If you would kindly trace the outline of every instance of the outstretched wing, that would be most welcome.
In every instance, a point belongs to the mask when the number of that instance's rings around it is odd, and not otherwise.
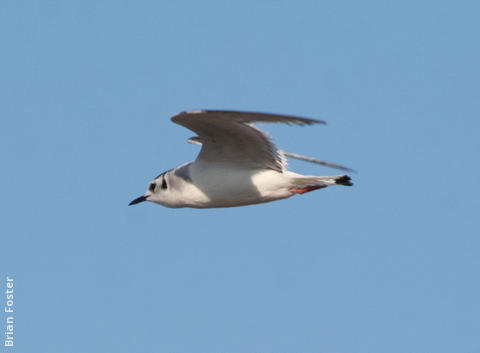
[[[350,168],[340,165],[324,161],[318,160],[314,158],[300,155],[293,153],[283,151],[284,156],[287,157],[296,159],[316,164],[335,169],[356,173],[356,171]]]
[[[314,158],[301,155],[284,151],[279,151],[280,155],[282,152],[285,157],[292,158],[312,163],[316,164],[335,169],[356,173],[356,171],[348,167],[324,161],[319,160]],[[188,139],[187,142],[193,144],[199,145],[201,146],[202,144],[199,137],[194,136]]]
[[[262,131],[251,125],[256,122],[269,123],[282,123],[294,125],[326,124],[322,121],[298,117],[261,113],[230,111],[196,110],[195,111],[183,112],[171,117],[172,121],[193,131],[199,135],[191,142],[202,143],[202,148],[196,160],[220,163],[226,163],[243,164],[252,168],[267,168],[279,171],[283,171],[283,162],[281,154],[270,139]]]

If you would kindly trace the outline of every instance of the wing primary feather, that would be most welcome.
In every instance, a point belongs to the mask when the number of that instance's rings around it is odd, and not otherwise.
[[[286,115],[266,113],[238,111],[216,110],[192,110],[188,111],[184,111],[173,116],[172,116],[171,120],[176,123],[180,123],[182,118],[195,116],[199,117],[206,116],[214,118],[227,119],[238,119],[237,122],[249,123],[253,123],[257,122],[262,123],[282,123],[290,125],[304,125],[321,124],[326,125],[326,122],[322,120]]]
[[[187,141],[188,143],[193,144],[199,145],[201,146],[202,144],[200,138],[197,136],[196,136],[189,138]]]
[[[287,157],[288,157],[308,162],[332,168],[350,172],[357,173],[356,171],[350,168],[336,164],[318,160],[313,158],[300,155],[294,153],[286,152],[284,150],[283,154]]]

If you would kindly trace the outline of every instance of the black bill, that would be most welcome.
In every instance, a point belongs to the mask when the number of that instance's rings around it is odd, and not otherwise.
[[[144,195],[142,196],[141,196],[135,199],[129,203],[129,207],[131,205],[139,204],[138,203],[146,201],[147,199],[145,195]]]

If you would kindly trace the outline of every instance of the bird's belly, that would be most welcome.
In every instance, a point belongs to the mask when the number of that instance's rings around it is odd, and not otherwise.
[[[192,182],[192,188],[185,202],[187,207],[205,208],[214,207],[229,207],[260,203],[282,199],[292,195],[289,189],[288,181],[284,174],[271,170],[248,170],[231,167],[219,168],[218,166],[207,168],[202,166],[202,168],[192,168],[191,172]]]

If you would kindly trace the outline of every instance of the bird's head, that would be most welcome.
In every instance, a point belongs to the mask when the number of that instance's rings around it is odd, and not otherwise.
[[[145,201],[149,201],[160,204],[167,207],[175,207],[175,202],[176,198],[174,188],[171,187],[176,177],[170,170],[159,175],[153,180],[149,184],[146,193],[130,202],[129,205],[134,205]]]

